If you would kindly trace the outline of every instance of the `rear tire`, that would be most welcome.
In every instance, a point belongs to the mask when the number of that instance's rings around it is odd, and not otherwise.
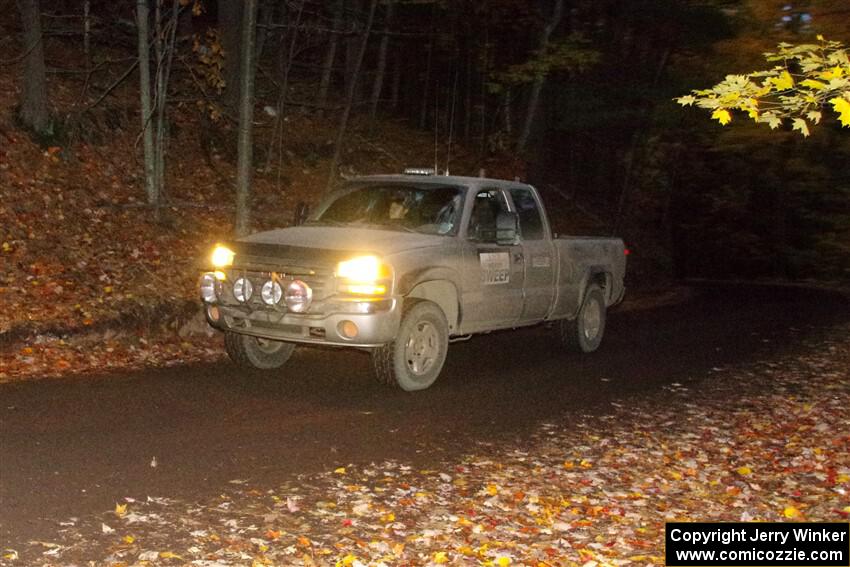
[[[264,370],[278,369],[286,363],[294,351],[295,345],[291,343],[266,339],[262,339],[248,335],[244,335],[231,332],[225,332],[225,348],[228,355],[237,365],[248,368],[254,368]]]
[[[376,376],[379,382],[409,391],[423,390],[431,386],[440,374],[446,358],[448,346],[448,324],[442,310],[434,303],[427,301],[418,301],[405,305],[398,335],[394,341],[376,348],[372,353],[372,360]]]
[[[592,284],[586,290],[582,304],[575,319],[571,320],[561,320],[559,327],[561,342],[572,350],[585,353],[593,352],[599,348],[604,334],[606,323],[606,309],[604,293],[598,285]]]

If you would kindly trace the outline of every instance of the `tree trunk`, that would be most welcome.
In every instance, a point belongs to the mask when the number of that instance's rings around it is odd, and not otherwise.
[[[336,141],[334,153],[330,169],[328,181],[326,187],[326,192],[330,191],[336,179],[336,172],[342,152],[342,148],[347,124],[354,101],[356,93],[356,89],[361,67],[367,49],[376,7],[378,0],[371,0],[368,16],[358,56],[354,66],[352,80],[349,86],[347,96],[347,101],[341,118]]]
[[[361,43],[359,30],[361,30],[359,19],[360,14],[363,10],[363,0],[351,0],[352,10],[357,15],[353,17],[355,33],[348,34],[344,41],[345,52],[344,55],[345,64],[344,71],[344,81],[346,93],[350,91],[350,86],[355,84],[354,91],[355,101],[361,100],[362,89],[362,85],[359,80],[359,74],[358,63]]]
[[[41,29],[39,0],[17,0],[17,4],[21,17],[23,32],[22,36],[24,45],[23,72],[23,85],[21,93],[19,115],[20,119],[25,126],[40,135],[48,135],[52,133],[51,123],[48,106],[44,54]]]
[[[150,74],[149,34],[148,26],[149,12],[147,0],[137,0],[137,14],[138,48],[140,80],[140,93],[142,132],[144,159],[144,169],[145,187],[148,203],[155,206],[158,204],[158,192],[156,183],[155,164],[155,156],[153,138]]]
[[[240,68],[240,48],[242,36],[242,2],[235,0],[218,0],[218,21],[221,43],[224,50],[224,69],[223,69],[225,85],[223,92],[223,103],[230,108],[235,108],[239,100]]]
[[[253,118],[255,65],[254,52],[256,40],[257,0],[244,0],[244,11],[241,19],[243,24],[241,43],[241,62],[240,101],[237,169],[236,214],[235,232],[237,236],[242,236],[250,232],[250,198],[253,164],[253,153],[252,124]]]
[[[262,3],[258,9],[259,13],[258,17],[260,24],[257,31],[257,35],[254,60],[261,60],[264,49],[270,34],[269,30],[275,15],[276,2],[267,1]]]
[[[318,100],[320,107],[325,107],[327,103],[328,92],[333,74],[333,70],[335,61],[339,38],[339,33],[342,22],[343,3],[342,0],[337,0],[333,5],[334,14],[332,28],[326,53],[323,65]]]
[[[384,25],[384,34],[381,39],[375,76],[370,103],[370,119],[374,120],[376,116],[381,93],[382,92],[387,62],[387,54],[389,43],[389,32],[393,17],[394,5],[392,0],[387,4]]]
[[[523,126],[517,144],[517,152],[521,154],[524,152],[528,143],[538,110],[540,97],[546,78],[545,74],[541,74],[534,80],[529,97],[527,109]],[[559,24],[563,13],[563,0],[556,0],[551,19],[544,27],[541,33],[539,48],[542,52],[548,45],[552,34]]]
[[[165,168],[168,125],[166,112],[167,108],[168,88],[178,25],[180,7],[179,0],[172,0],[171,19],[164,30],[161,21],[157,22],[158,37],[156,41],[158,58],[155,84],[156,90],[156,105],[155,160],[156,190],[159,203],[163,199],[165,184]],[[161,18],[161,7],[157,7],[157,17]]]
[[[87,70],[89,70],[91,61],[90,44],[91,17],[90,10],[90,0],[84,0],[83,9],[83,40],[84,56]]]

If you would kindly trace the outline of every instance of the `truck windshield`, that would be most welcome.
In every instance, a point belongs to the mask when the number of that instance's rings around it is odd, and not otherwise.
[[[451,186],[430,186],[367,184],[345,190],[325,207],[312,222],[321,224],[378,226],[393,229],[431,234],[450,235],[456,234],[460,220],[464,192],[463,188]]]

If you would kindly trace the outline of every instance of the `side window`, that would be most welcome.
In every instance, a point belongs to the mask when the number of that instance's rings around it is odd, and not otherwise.
[[[484,190],[477,193],[471,214],[468,231],[468,237],[471,239],[486,242],[496,242],[496,221],[498,213],[508,211],[504,196],[501,191],[493,189],[494,190]]]
[[[509,190],[519,217],[520,233],[524,240],[539,240],[544,238],[543,224],[541,215],[538,204],[531,189],[521,188],[514,188]]]

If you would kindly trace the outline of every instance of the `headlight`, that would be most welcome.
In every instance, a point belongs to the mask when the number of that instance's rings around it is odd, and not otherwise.
[[[381,266],[380,260],[374,256],[362,256],[338,263],[336,273],[337,277],[357,281],[374,281],[380,278]]]
[[[294,280],[287,287],[284,299],[289,310],[298,313],[303,313],[307,311],[312,301],[312,290],[308,284],[300,280]]]
[[[247,302],[251,299],[253,292],[253,287],[250,281],[246,278],[240,277],[233,283],[233,292],[234,296],[238,301],[243,303]]]
[[[387,291],[387,284],[391,274],[390,268],[374,256],[362,256],[338,263],[336,271],[336,277],[342,280],[339,291],[362,295],[384,295]]]
[[[232,250],[222,245],[217,245],[214,249],[211,256],[211,261],[214,267],[219,268],[227,267],[232,265],[235,254]]]
[[[204,302],[209,303],[214,303],[217,299],[217,288],[219,284],[213,273],[206,273],[201,276],[200,285],[201,296]]]
[[[264,283],[261,289],[261,297],[264,303],[268,305],[274,305],[280,302],[283,295],[283,291],[279,283],[275,281],[269,280]]]

